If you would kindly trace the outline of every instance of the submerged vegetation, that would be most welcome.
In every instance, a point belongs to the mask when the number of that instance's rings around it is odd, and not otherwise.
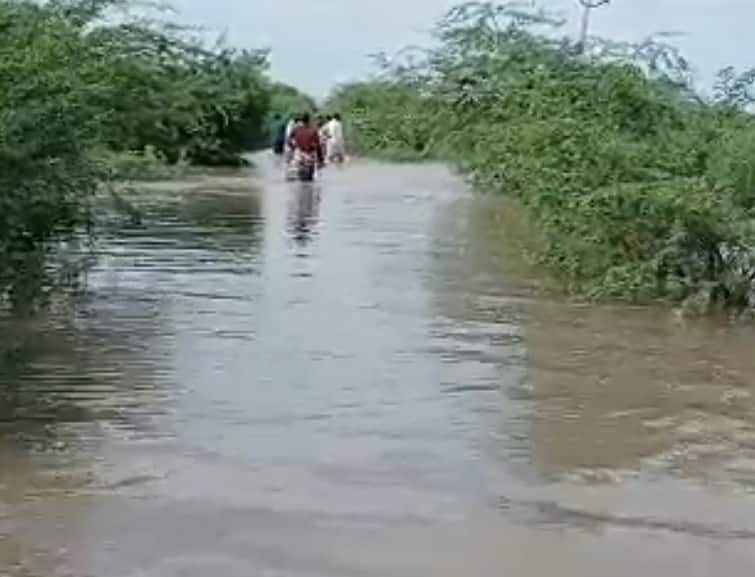
[[[214,165],[242,165],[242,153],[266,141],[266,123],[271,110],[294,100],[306,101],[295,89],[272,83],[267,76],[267,55],[261,51],[238,51],[220,45],[208,46],[192,31],[170,24],[161,10],[141,4],[134,8],[125,0],[52,0],[42,3],[26,0],[0,0],[0,300],[8,295],[21,304],[30,297],[21,286],[38,286],[49,267],[49,252],[60,250],[62,240],[86,238],[92,214],[92,198],[102,183],[113,178],[139,178],[160,173],[161,169],[191,164]]]
[[[396,58],[379,60],[379,73],[372,80],[343,86],[333,95],[331,105],[348,114],[356,146],[361,152],[396,158],[432,158],[452,161],[472,177],[479,189],[512,195],[524,205],[538,237],[536,256],[561,278],[568,290],[592,296],[645,301],[659,299],[743,307],[755,305],[755,119],[748,112],[755,73],[720,72],[715,98],[703,99],[692,90],[689,65],[672,46],[653,41],[634,46],[596,40],[572,42],[558,33],[563,22],[547,13],[518,4],[472,3],[453,9],[438,27],[438,47],[428,51],[406,51]]]

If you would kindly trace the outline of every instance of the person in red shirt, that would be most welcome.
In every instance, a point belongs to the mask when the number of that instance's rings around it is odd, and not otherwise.
[[[324,156],[318,128],[312,124],[311,117],[309,114],[303,114],[301,118],[301,122],[292,132],[290,136],[289,143],[292,149],[297,152],[306,157],[315,159],[319,168],[324,164]]]

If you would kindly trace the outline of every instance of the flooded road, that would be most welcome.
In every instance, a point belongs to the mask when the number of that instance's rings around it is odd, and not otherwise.
[[[570,305],[542,290],[518,257],[511,209],[504,201],[469,194],[460,180],[440,166],[395,166],[361,162],[329,171],[314,189],[282,182],[280,172],[263,160],[257,173],[225,173],[148,186],[138,202],[145,212],[141,224],[102,236],[98,264],[88,275],[86,292],[31,321],[2,319],[4,355],[0,381],[0,575],[109,576],[492,576],[751,576],[755,567],[755,366],[751,326],[728,326],[716,321],[685,322],[666,310]]]

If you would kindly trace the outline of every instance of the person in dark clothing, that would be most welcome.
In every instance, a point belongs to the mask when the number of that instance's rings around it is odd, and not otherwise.
[[[281,156],[285,153],[286,139],[286,131],[287,123],[279,114],[275,114],[273,118],[272,132],[272,145],[273,153],[277,156]]]

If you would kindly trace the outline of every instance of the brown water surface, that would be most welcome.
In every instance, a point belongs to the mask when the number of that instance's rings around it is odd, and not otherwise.
[[[0,575],[98,576],[524,576],[752,576],[755,569],[755,359],[751,326],[683,320],[663,309],[572,305],[542,291],[521,261],[510,223],[517,215],[504,200],[470,195],[461,181],[441,166],[386,165],[359,161],[328,171],[314,188],[283,182],[281,172],[263,159],[257,172],[206,174],[185,181],[153,184],[140,201],[145,210],[143,224],[105,235],[84,295],[31,320],[2,319],[5,355],[0,378]]]

